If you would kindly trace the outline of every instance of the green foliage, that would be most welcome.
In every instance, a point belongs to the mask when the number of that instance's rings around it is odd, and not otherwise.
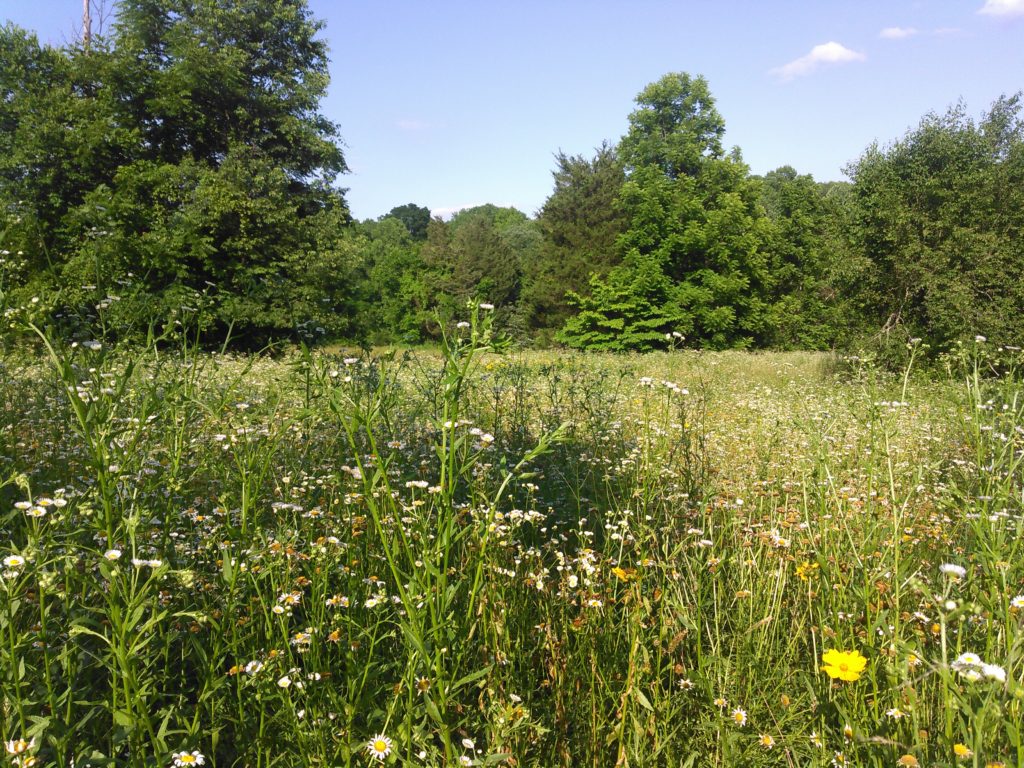
[[[838,244],[830,234],[829,225],[843,214],[838,207],[840,194],[829,196],[827,188],[814,182],[812,176],[799,174],[789,165],[767,173],[761,182],[761,202],[773,227],[767,245],[770,268],[770,306],[766,323],[767,341],[772,347],[794,349],[825,349],[835,346],[841,336],[844,310],[837,285],[840,278],[834,272],[837,264]]]
[[[653,166],[672,181],[682,176],[699,176],[707,160],[723,158],[724,152],[721,141],[725,131],[724,121],[717,110],[707,82],[703,76],[692,77],[686,73],[670,73],[645,88],[636,98],[639,108],[629,116],[630,128],[620,144],[620,154],[630,169]]]
[[[304,0],[283,0],[273,3],[238,3],[225,0],[124,0],[110,41],[82,50],[41,48],[33,38],[6,26],[0,34],[4,65],[0,71],[0,89],[5,95],[0,121],[13,129],[0,139],[0,198],[21,239],[11,243],[27,256],[21,298],[38,293],[53,297],[55,318],[72,327],[98,324],[108,332],[138,334],[154,323],[173,322],[182,309],[182,295],[207,294],[212,303],[204,325],[213,341],[233,327],[246,344],[259,345],[279,336],[348,335],[353,329],[343,278],[353,267],[338,238],[349,217],[341,194],[331,185],[346,165],[336,142],[337,128],[317,111],[327,85],[327,54]]]
[[[1024,335],[1024,287],[1017,278],[1024,263],[1024,122],[1020,120],[1021,94],[998,100],[979,124],[971,120],[959,104],[943,115],[930,114],[904,138],[885,148],[873,144],[848,171],[854,180],[856,244],[871,266],[862,273],[860,299],[883,338],[896,330],[898,338],[922,337],[936,350],[947,348],[956,340],[978,334],[1014,344]]]
[[[685,333],[693,344],[714,348],[746,346],[764,337],[768,265],[764,247],[770,228],[758,201],[758,193],[736,151],[726,157],[720,141],[724,128],[704,79],[674,72],[648,87],[636,98],[640,108],[630,116],[630,129],[619,147],[629,173],[619,197],[629,224],[618,243],[624,255],[622,271],[641,270],[635,279],[618,274],[615,287],[594,281],[592,301],[586,305],[587,317],[583,324],[568,322],[560,337],[565,343],[586,348],[630,348],[641,341],[645,348],[656,342],[654,329],[671,322],[678,325],[664,330]],[[618,319],[628,285],[641,290],[625,303],[635,308],[657,307],[655,314],[643,321],[652,327],[641,334],[615,338],[633,323],[620,329]],[[651,269],[660,268],[665,279],[653,293]],[[577,332],[584,327],[590,329],[585,337]],[[605,306],[599,296],[612,301]]]
[[[359,297],[358,320],[362,336],[377,344],[398,341],[413,343],[421,341],[426,325],[433,321],[429,313],[426,281],[428,277],[420,253],[420,244],[415,241],[403,221],[396,217],[388,216],[377,222],[363,222],[351,236],[354,247],[358,250],[364,275]]]
[[[540,247],[541,237],[533,221],[516,209],[485,205],[460,211],[448,222],[435,218],[428,227],[427,238],[421,250],[427,298],[426,304],[433,313],[452,318],[468,301],[491,303],[498,307],[496,323],[518,334],[523,328],[517,311],[522,280],[522,264],[534,258]],[[433,323],[426,331],[435,336],[440,329]]]
[[[429,209],[412,203],[392,208],[390,212],[380,219],[391,217],[397,219],[405,226],[411,238],[416,241],[426,240],[427,229],[431,217]]]
[[[546,334],[562,326],[572,311],[566,295],[570,291],[578,293],[586,290],[591,274],[603,276],[621,260],[616,241],[627,225],[619,199],[625,175],[615,148],[605,142],[591,160],[581,156],[568,156],[561,152],[556,155],[557,168],[553,171],[555,188],[538,215],[537,226],[543,237],[541,249],[534,258],[523,261],[523,312],[531,328]]]
[[[683,307],[683,297],[677,285],[673,284],[655,260],[646,258],[634,263],[613,268],[606,278],[591,277],[591,295],[569,294],[570,301],[579,311],[570,318],[555,338],[562,343],[578,349],[610,351],[649,351],[667,346],[666,335],[688,331],[694,320]]]

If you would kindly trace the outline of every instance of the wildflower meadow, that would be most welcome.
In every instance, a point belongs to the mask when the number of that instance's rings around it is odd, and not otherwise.
[[[915,369],[913,343],[902,375],[826,354],[672,351],[635,355],[510,351],[493,334],[487,305],[450,324],[438,351],[312,351],[292,348],[258,356],[200,351],[185,334],[130,347],[99,341],[62,342],[31,329],[0,358],[0,727],[7,766],[534,766],[1020,766],[1024,761],[1024,561],[1021,556],[1024,423],[1020,351],[978,339],[924,375]]]

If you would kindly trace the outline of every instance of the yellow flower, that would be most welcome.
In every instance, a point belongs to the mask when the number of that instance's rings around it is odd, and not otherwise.
[[[972,750],[962,743],[956,743],[953,747],[953,752],[958,759],[969,759],[973,754]]]
[[[918,768],[920,764],[918,760],[913,755],[905,754],[898,759],[896,765],[905,768]]]
[[[820,567],[818,563],[812,563],[808,561],[805,561],[796,566],[796,575],[803,581],[809,581],[809,579],[815,576],[818,569]]]
[[[866,666],[868,660],[857,651],[841,651],[833,649],[826,651],[822,658],[824,665],[822,669],[833,679],[839,679],[850,682],[858,680]]]
[[[612,572],[619,580],[628,581],[636,578],[637,574],[636,570],[632,568],[626,569],[619,567],[612,568]]]

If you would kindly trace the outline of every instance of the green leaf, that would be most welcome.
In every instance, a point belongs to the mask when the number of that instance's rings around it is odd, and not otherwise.
[[[649,711],[653,712],[654,709],[646,695],[640,689],[634,689],[633,694],[640,705]]]
[[[473,682],[477,681],[489,674],[493,668],[492,665],[488,665],[474,672],[461,678],[454,683],[451,688],[452,693],[454,693]]]

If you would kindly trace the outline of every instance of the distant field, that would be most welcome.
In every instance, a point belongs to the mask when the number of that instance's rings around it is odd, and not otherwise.
[[[885,374],[819,353],[674,352],[634,357],[531,352],[492,355],[485,326],[472,328],[458,343],[435,353],[316,354],[275,360],[201,353],[56,346],[33,357],[13,352],[0,362],[0,555],[3,559],[0,614],[0,731],[15,765],[406,766],[1010,766],[1024,762],[1024,563],[1022,543],[1024,400],[1016,364],[985,344],[966,352],[946,380]]]

